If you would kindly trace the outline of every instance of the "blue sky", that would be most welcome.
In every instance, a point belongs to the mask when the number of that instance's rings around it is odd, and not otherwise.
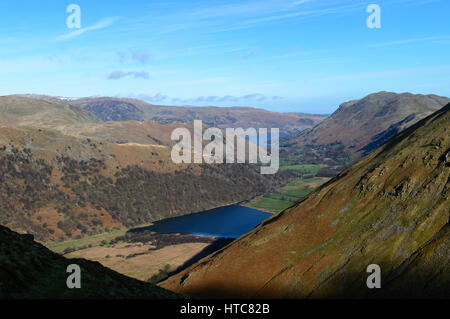
[[[126,1],[118,0],[21,1],[1,0],[0,8],[0,95],[32,93],[74,97],[89,96],[126,96],[142,98],[154,104],[183,105],[251,106],[286,112],[331,113],[342,102],[382,90],[398,92],[429,93],[450,96],[450,1],[446,0],[240,0],[217,1],[213,0]],[[381,7],[381,29],[369,29],[366,24],[368,5],[374,3]],[[72,3],[81,6],[81,29],[69,29],[65,23],[70,14],[65,9]]]

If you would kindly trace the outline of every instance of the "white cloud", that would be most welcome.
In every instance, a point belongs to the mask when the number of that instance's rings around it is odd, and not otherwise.
[[[131,76],[135,78],[136,79],[140,78],[145,79],[149,79],[149,75],[148,72],[143,71],[137,72],[128,72],[116,71],[112,71],[107,77],[108,80],[116,80]]]
[[[259,47],[255,47],[257,48],[254,48],[248,51],[244,54],[242,56],[243,59],[246,59],[251,57],[257,54],[259,50]]]
[[[133,94],[121,94],[117,95],[117,97],[122,98],[129,98],[142,100],[147,102],[154,103],[161,102],[168,99],[168,96],[163,94],[159,93],[152,95],[143,93],[141,94],[137,94],[131,93]]]

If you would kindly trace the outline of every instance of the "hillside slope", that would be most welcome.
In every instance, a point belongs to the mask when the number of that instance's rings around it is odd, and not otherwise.
[[[0,125],[10,126],[55,127],[59,127],[67,125],[83,123],[98,123],[100,122],[93,114],[89,112],[70,105],[66,103],[60,102],[26,98],[14,96],[7,96],[5,97],[0,97]]]
[[[9,299],[14,298],[26,299],[30,298],[34,299],[47,298],[56,299],[117,298],[132,298],[173,299],[183,297],[150,284],[126,277],[105,267],[98,263],[80,259],[67,259],[49,250],[43,246],[33,241],[32,237],[15,233],[0,225],[0,299]],[[81,289],[68,289],[66,283],[67,278],[70,274],[66,273],[67,265],[76,264],[81,267]]]
[[[433,298],[448,298],[450,290],[449,199],[450,177],[450,103],[440,110],[394,137],[381,147],[309,195],[303,200],[265,222],[227,247],[204,259],[183,272],[167,280],[162,286],[172,290],[195,296],[213,297],[336,298],[365,298],[372,297],[393,298],[410,297]],[[382,289],[368,289],[366,285],[367,274],[366,269],[369,264],[379,264],[382,271]]]
[[[0,126],[19,127],[28,127],[42,129],[50,129],[59,131],[66,135],[94,137],[121,144],[128,143],[132,143],[169,146],[175,144],[171,139],[171,132],[178,127],[185,127],[192,131],[192,125],[175,124],[167,125],[162,124],[152,121],[143,122],[130,120],[117,122],[102,122],[92,113],[55,98],[47,100],[39,96],[36,98],[29,97],[8,96],[6,97],[0,97]]]
[[[162,124],[151,121],[142,122],[134,121],[123,121],[121,122],[84,123],[73,124],[55,128],[66,135],[82,137],[82,136],[99,138],[110,142],[119,144],[134,143],[148,145],[156,145],[171,146],[177,143],[171,139],[171,134],[174,129],[179,128],[187,128],[193,136],[193,125],[185,124]]]

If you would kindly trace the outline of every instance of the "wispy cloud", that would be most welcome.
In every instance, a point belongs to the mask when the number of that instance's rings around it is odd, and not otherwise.
[[[218,30],[211,30],[211,32],[224,32],[251,28],[261,25],[281,23],[291,20],[302,20],[322,17],[330,15],[343,14],[367,8],[365,3],[358,3],[342,0],[338,2],[324,2],[302,1],[298,1],[296,5],[284,6],[277,8],[277,10],[269,10],[263,14],[248,16],[235,23]]]
[[[248,20],[240,24],[243,26],[249,26],[254,24],[258,24],[266,22],[272,22],[276,21],[289,19],[303,17],[315,17],[332,14],[344,13],[354,11],[365,7],[365,5],[360,3],[355,4],[354,3],[347,5],[343,5],[321,8],[310,10],[303,10],[285,13],[272,15],[267,15],[269,16]]]
[[[185,24],[181,24],[173,26],[168,27],[165,29],[159,32],[160,35],[166,35],[175,32],[185,30],[191,27],[192,26],[191,23],[187,23]]]
[[[169,97],[160,93],[154,94],[154,95],[142,93],[143,94],[124,94],[126,95],[121,94],[117,95],[117,97],[122,98],[130,98],[137,99],[152,103],[157,103],[162,102],[168,99]]]
[[[257,54],[260,48],[258,47],[256,47],[248,51],[244,54],[242,56],[243,59],[247,59]]]
[[[304,4],[313,1],[311,0],[299,0],[297,1],[293,1],[295,2],[291,3],[291,6],[296,6]]]
[[[150,57],[149,53],[148,53],[144,51],[132,51],[131,56],[133,60],[144,64],[147,63]]]
[[[128,53],[124,51],[121,51],[117,52],[117,55],[120,63],[126,63],[128,59],[132,61],[138,62],[142,64],[146,64],[149,60],[151,56],[150,55],[147,51],[141,50],[135,50],[131,49],[130,51],[129,58],[128,57]]]
[[[230,82],[234,79],[231,77],[211,77],[209,78],[205,78],[193,80],[189,79],[190,80],[180,81],[176,81],[172,82],[172,84],[177,85],[189,85],[187,86],[195,85],[199,85],[219,83],[225,83]]]
[[[269,97],[265,95],[258,93],[254,93],[252,94],[248,94],[240,96],[229,95],[221,96],[201,96],[194,98],[185,99],[177,98],[173,98],[172,101],[174,103],[193,103],[197,104],[202,103],[232,103],[255,102],[260,102],[270,100],[279,100],[284,98],[280,96],[275,96]]]
[[[119,60],[120,63],[124,63],[126,59],[126,53],[122,51],[121,51],[117,52],[117,53]]]
[[[106,28],[112,25],[119,18],[115,17],[109,17],[111,18],[106,18],[99,21],[95,24],[91,26],[79,29],[78,29],[67,34],[63,35],[57,37],[58,40],[65,40],[74,38],[79,36],[87,32]]]
[[[107,79],[112,80],[116,80],[131,76],[135,78],[149,79],[149,75],[148,72],[143,71],[139,72],[128,72],[116,71],[112,71],[107,77]]]
[[[160,103],[165,101],[169,101],[172,103],[181,104],[206,104],[204,103],[214,104],[256,102],[261,102],[270,100],[275,101],[284,99],[284,97],[278,96],[268,96],[258,93],[248,94],[240,96],[229,95],[221,96],[201,96],[190,98],[168,97],[170,96],[159,93],[153,95],[144,93],[138,94],[130,93],[132,94],[119,94],[115,97],[124,98],[132,98],[141,100],[152,103]]]
[[[423,42],[433,41],[448,40],[450,39],[450,35],[447,35],[443,36],[436,36],[420,38],[409,39],[387,42],[373,44],[366,46],[369,48],[384,47],[400,45],[412,43]]]
[[[225,2],[205,1],[203,5],[194,5],[178,6],[166,14],[150,17],[153,21],[160,21],[163,28],[155,31],[159,34],[165,34],[179,32],[183,32],[189,29],[201,29],[203,33],[220,32],[227,28],[234,29],[247,28],[252,26],[252,23],[245,24],[249,20],[262,18],[263,19],[288,13],[296,12],[311,4],[316,5],[321,1],[313,0],[267,0],[263,1],[259,0],[230,0]],[[144,26],[149,17],[141,17],[139,21],[135,21],[137,26]],[[355,1],[353,0],[340,0],[343,1]],[[171,25],[166,22],[174,22]]]
[[[441,65],[437,66],[433,66],[413,68],[395,69],[380,71],[366,72],[364,73],[346,74],[330,76],[322,78],[308,80],[308,82],[323,82],[328,81],[337,82],[357,80],[368,78],[372,79],[375,78],[389,78],[399,76],[409,76],[413,75],[422,74],[448,73],[450,69],[450,65]]]

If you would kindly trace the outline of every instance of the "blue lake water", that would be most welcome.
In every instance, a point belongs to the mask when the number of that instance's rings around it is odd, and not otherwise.
[[[226,238],[237,238],[253,229],[266,219],[273,215],[272,214],[255,209],[237,205],[229,205],[231,206],[222,207],[194,214],[171,218],[155,222],[152,226],[144,227],[131,230],[133,232],[137,232],[145,230],[149,230],[159,233],[186,233],[188,234],[221,237]]]

